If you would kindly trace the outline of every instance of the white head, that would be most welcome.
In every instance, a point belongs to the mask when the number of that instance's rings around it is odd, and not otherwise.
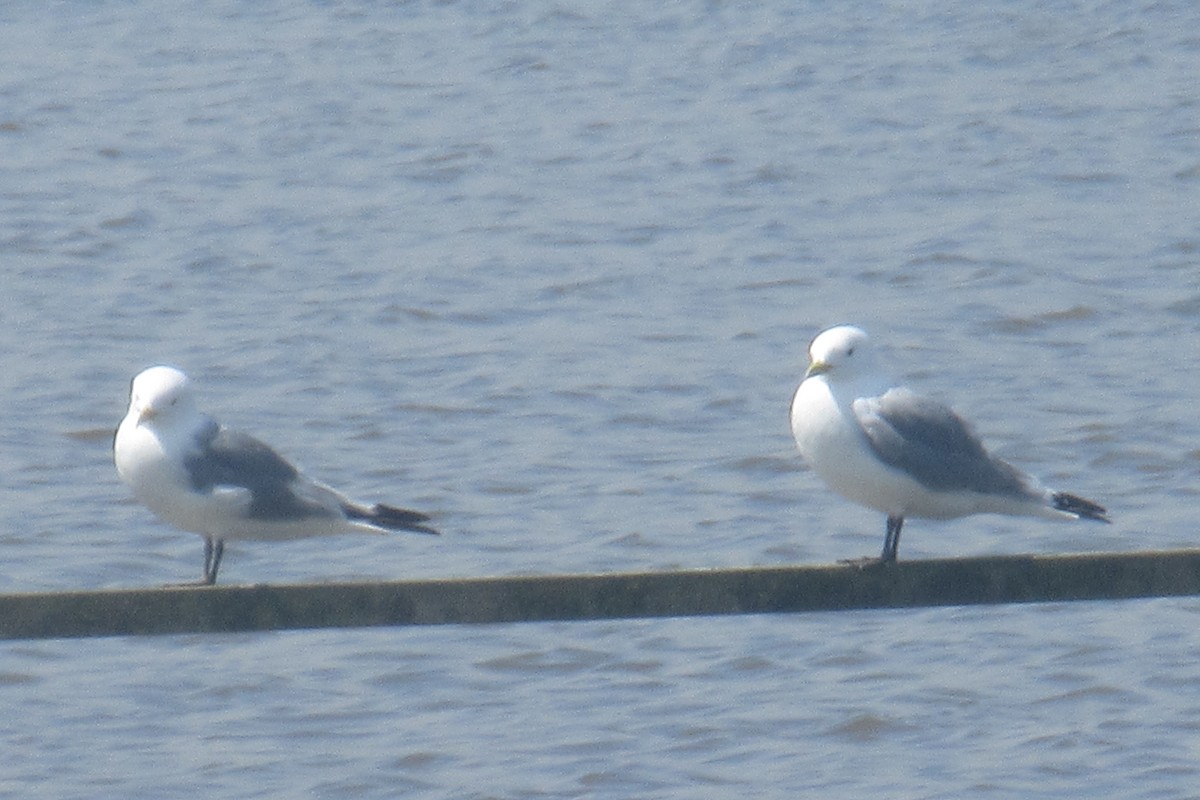
[[[863,378],[876,379],[881,375],[869,337],[862,329],[848,325],[841,325],[824,330],[813,339],[809,347],[810,364],[804,378],[822,375],[828,376],[827,380],[850,381]]]
[[[129,414],[134,417],[139,425],[150,420],[160,422],[190,416],[195,409],[191,383],[183,371],[167,366],[155,366],[142,371],[132,380]]]

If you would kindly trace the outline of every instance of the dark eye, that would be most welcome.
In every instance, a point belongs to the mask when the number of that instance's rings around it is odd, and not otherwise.
[[[854,354],[855,349],[852,345],[847,351],[847,355],[849,356]]]

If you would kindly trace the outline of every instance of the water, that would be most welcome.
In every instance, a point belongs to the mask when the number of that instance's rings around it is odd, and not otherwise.
[[[909,524],[903,548],[908,557],[1192,546],[1200,459],[1195,358],[1200,342],[1199,12],[1184,4],[933,6],[795,4],[126,4],[8,4],[0,13],[0,246],[6,290],[0,302],[3,586],[10,591],[153,585],[199,575],[200,539],[160,526],[118,484],[108,449],[133,373],[156,362],[190,371],[208,410],[271,441],[315,475],[358,495],[433,511],[446,535],[232,546],[221,576],[230,583],[505,574],[821,562],[878,551],[883,520],[824,493],[794,454],[785,414],[813,332],[836,321],[862,323],[890,350],[898,376],[955,404],[998,451],[1057,486],[1105,502],[1116,520],[1110,527],[989,518]],[[1200,768],[1199,602],[1188,600],[634,622],[13,643],[0,648],[4,796],[161,798],[212,797],[1193,797]]]

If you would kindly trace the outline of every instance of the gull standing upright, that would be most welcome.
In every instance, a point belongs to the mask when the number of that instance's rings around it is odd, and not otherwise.
[[[1045,488],[1037,480],[1006,462],[990,455],[960,416],[937,401],[893,385],[880,370],[866,332],[845,324],[818,333],[809,346],[810,364],[791,404],[791,428],[804,460],[830,488],[854,502],[886,514],[886,536],[880,562],[896,561],[901,528],[906,517],[949,519],[980,513],[1059,518],[1082,518],[1109,522],[1106,509],[1090,500]]]
[[[380,534],[398,530],[437,535],[437,531],[423,524],[430,518],[422,513],[380,504],[364,507],[331,488],[305,476],[264,443],[248,435],[228,429],[197,409],[190,381],[184,373],[172,367],[156,366],[139,373],[132,382],[129,410],[116,431],[113,456],[120,477],[132,489],[137,499],[163,520],[183,530],[200,534],[205,540],[205,562],[201,586],[215,583],[226,540],[282,540],[356,532]]]

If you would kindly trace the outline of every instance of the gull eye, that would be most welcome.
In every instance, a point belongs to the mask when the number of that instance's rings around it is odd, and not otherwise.
[[[849,356],[853,355],[855,351],[855,347],[851,346],[847,351],[847,356]]]

